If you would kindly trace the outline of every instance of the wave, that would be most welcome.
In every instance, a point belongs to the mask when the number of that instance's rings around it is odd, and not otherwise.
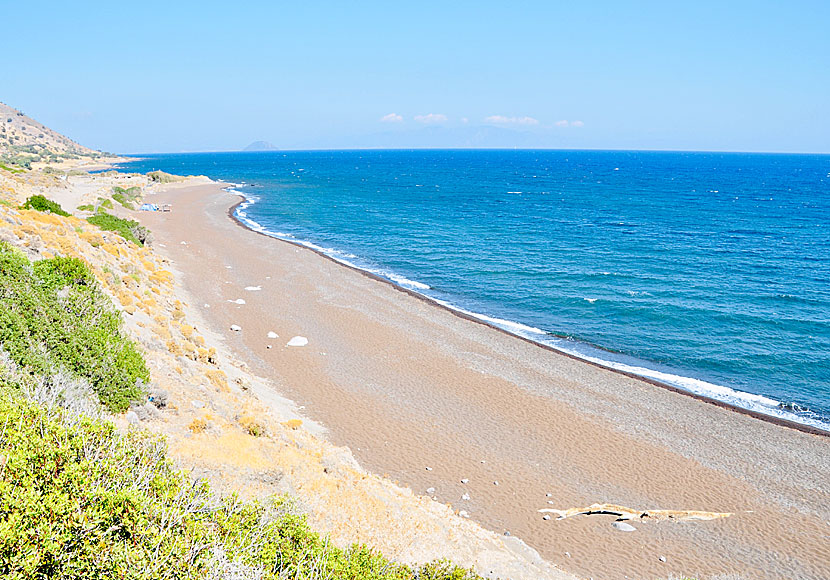
[[[602,348],[571,339],[559,337],[550,332],[518,322],[468,310],[448,301],[440,299],[427,293],[432,287],[424,283],[413,280],[394,272],[361,263],[356,255],[333,248],[321,246],[310,241],[297,238],[289,233],[271,231],[248,216],[246,210],[257,202],[259,198],[241,191],[230,185],[224,190],[241,196],[244,200],[237,207],[233,215],[253,231],[317,251],[347,266],[373,274],[401,287],[414,292],[441,306],[497,327],[505,331],[597,365],[646,378],[684,390],[693,394],[718,400],[734,406],[824,430],[830,430],[830,421],[792,402],[784,402],[768,397],[734,389],[695,378],[649,368],[644,361],[637,361],[634,365],[599,356],[606,352]],[[616,272],[599,272],[594,275],[617,275]],[[592,304],[596,299],[583,298]]]

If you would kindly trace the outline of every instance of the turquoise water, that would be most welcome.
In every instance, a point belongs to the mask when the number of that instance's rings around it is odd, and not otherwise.
[[[512,331],[559,348],[743,406],[816,424],[830,425],[830,156],[644,152],[552,151],[323,151],[160,155],[123,165],[123,169],[205,175],[233,183],[250,200],[239,209],[239,217],[256,229],[305,243],[454,307],[478,314]]]

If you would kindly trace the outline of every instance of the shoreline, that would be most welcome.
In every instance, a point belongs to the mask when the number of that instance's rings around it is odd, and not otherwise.
[[[387,284],[396,290],[423,301],[434,307],[442,309],[465,320],[476,323],[534,345],[547,351],[634,379],[719,407],[760,420],[813,435],[830,437],[830,429],[825,429],[812,425],[743,407],[712,397],[693,392],[658,380],[594,361],[557,348],[510,331],[486,320],[441,303],[437,300],[414,290],[405,287],[375,273],[337,259],[320,250],[301,243],[252,229],[235,214],[241,205],[252,202],[240,192],[233,190],[234,184],[229,184],[224,191],[242,198],[227,210],[228,217],[241,228],[256,234],[306,249],[338,265],[357,272],[373,280]],[[221,185],[225,182],[214,182]]]
[[[358,462],[368,471],[381,474],[443,502],[493,531],[508,530],[552,562],[583,577],[614,578],[622,576],[664,578],[670,574],[707,576],[738,572],[759,578],[781,577],[784,553],[797,553],[802,577],[820,577],[826,572],[813,547],[823,534],[827,493],[826,438],[759,420],[690,396],[679,397],[661,385],[592,363],[526,339],[449,308],[438,308],[426,297],[302,245],[263,234],[237,223],[232,210],[240,198],[216,182],[157,194],[174,205],[174,213],[145,216],[174,264],[211,330],[224,337],[234,356],[271,381],[275,390],[304,408],[307,416],[325,426],[333,443],[350,446]],[[636,507],[731,511],[737,515],[721,522],[641,525],[637,534],[619,534],[603,516],[544,522],[537,510],[543,507],[563,508],[606,501]],[[280,347],[292,335],[309,336],[309,348]],[[266,351],[264,336],[272,328],[282,337]],[[672,565],[659,564],[654,549],[665,550]],[[261,292],[244,292],[243,286],[261,284]],[[746,560],[747,551],[766,554],[763,558]],[[804,529],[817,538],[802,545]],[[230,323],[242,325],[243,332],[228,332]],[[592,548],[599,541],[605,546],[601,554]],[[468,490],[473,499],[457,499]],[[262,243],[267,238],[289,244]]]

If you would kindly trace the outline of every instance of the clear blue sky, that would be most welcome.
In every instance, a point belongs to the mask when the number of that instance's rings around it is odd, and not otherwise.
[[[830,1],[553,2],[549,1],[405,2],[153,2],[109,2],[43,2],[4,10],[0,99],[88,146],[118,152],[233,150],[264,139],[281,148],[480,145],[599,148],[830,152]]]

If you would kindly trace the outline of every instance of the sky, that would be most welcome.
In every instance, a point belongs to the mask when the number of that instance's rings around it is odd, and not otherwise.
[[[20,10],[0,0],[5,23],[0,34],[0,100],[89,147],[120,153],[238,150],[259,139],[285,149],[401,147],[516,147],[803,152],[830,153],[830,1],[618,1],[388,2],[361,1],[227,2],[40,2]]]

